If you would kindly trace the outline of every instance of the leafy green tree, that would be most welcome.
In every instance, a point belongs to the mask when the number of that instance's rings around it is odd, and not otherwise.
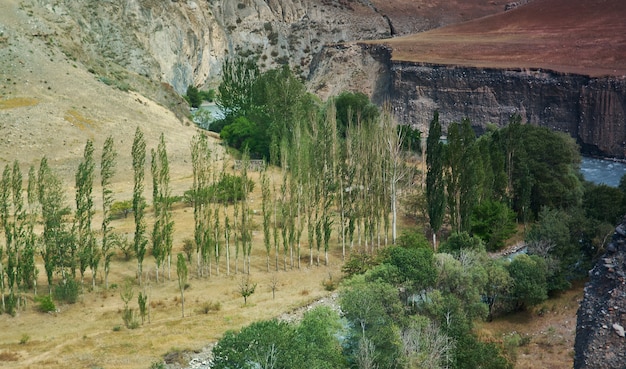
[[[37,179],[35,167],[31,166],[28,174],[27,197],[27,210],[25,215],[24,236],[24,245],[20,257],[18,275],[18,283],[22,286],[23,290],[34,289],[35,296],[37,294],[36,283],[38,273],[38,269],[35,263],[35,255],[37,247],[37,236],[34,229],[38,218],[38,206],[36,189],[37,183]]]
[[[132,147],[132,162],[134,177],[133,200],[133,210],[135,225],[135,230],[133,246],[138,266],[137,273],[140,284],[142,280],[143,268],[142,268],[146,250],[147,240],[145,235],[146,227],[144,215],[146,205],[143,195],[145,171],[146,149],[146,145],[143,133],[137,126]]]
[[[525,124],[521,124],[520,116],[513,116],[509,124],[493,136],[497,147],[504,153],[508,184],[507,190],[512,201],[512,208],[517,212],[519,217],[524,221],[527,214],[536,218],[543,206],[563,209],[580,206],[582,198],[583,190],[578,171],[580,156],[577,145],[572,138],[565,134],[552,131],[548,128]]]
[[[341,137],[345,137],[348,127],[352,124],[356,124],[359,122],[373,122],[378,118],[379,112],[378,107],[370,102],[369,98],[364,94],[360,92],[352,92],[346,91],[339,94],[335,99],[338,133]]]
[[[185,98],[190,105],[194,108],[199,108],[202,103],[202,97],[199,92],[197,87],[193,86],[194,85],[189,85],[187,88]]]
[[[162,231],[163,227],[162,223],[163,221],[163,209],[160,188],[159,172],[157,155],[153,148],[151,151],[151,170],[153,181],[152,187],[153,191],[153,198],[154,218],[153,228],[151,236],[152,244],[152,254],[155,260],[156,266],[156,281],[159,282],[159,271],[163,265],[166,255],[165,242]]]
[[[516,232],[515,213],[505,204],[498,201],[486,200],[474,207],[471,217],[471,229],[473,234],[481,238],[485,242],[487,251],[495,251],[504,247],[506,240]]]
[[[539,304],[547,299],[548,286],[546,276],[546,265],[544,260],[538,256],[521,254],[515,257],[507,267],[510,276],[513,281],[513,285],[511,289],[510,296],[513,302],[515,310],[524,310],[532,306]]]
[[[476,202],[478,189],[478,180],[477,176],[480,158],[478,154],[478,149],[475,144],[476,139],[475,134],[468,119],[464,119],[461,124],[453,123],[448,127],[448,142],[445,147],[446,157],[446,190],[448,197],[448,205],[453,231],[459,232],[464,231],[469,231],[470,221],[470,215],[473,207]]]
[[[111,206],[110,212],[112,217],[119,217],[123,215],[124,218],[127,218],[128,214],[132,213],[133,211],[133,204],[132,200],[125,200],[123,201],[118,201],[114,202]]]
[[[378,281],[368,282],[361,276],[353,277],[349,286],[340,293],[340,302],[344,316],[352,327],[348,340],[348,344],[351,348],[353,360],[358,353],[358,343],[363,338],[370,340],[376,349],[375,363],[380,367],[389,368],[397,365],[400,357],[400,347],[398,339],[399,327],[404,319],[402,305],[400,301],[397,288],[387,283]]]
[[[216,98],[216,103],[224,115],[226,121],[232,122],[233,118],[244,116],[251,112],[253,106],[252,102],[253,94],[253,86],[259,74],[258,68],[254,62],[238,57],[226,59],[222,66],[222,81],[219,86]]]
[[[269,177],[267,173],[267,168],[264,168],[261,178],[262,194],[262,202],[263,228],[263,238],[264,244],[266,251],[266,262],[267,270],[269,273],[270,265],[271,239],[270,229],[272,213],[271,210],[271,193],[269,183]]]
[[[506,300],[514,283],[504,263],[499,260],[488,260],[484,265],[485,270],[487,277],[487,281],[484,294],[488,309],[487,321],[491,321],[496,314],[506,310]]]
[[[151,168],[153,179],[153,203],[155,220],[152,233],[153,251],[157,264],[157,268],[162,265],[167,257],[168,273],[169,274],[171,262],[171,253],[173,242],[173,231],[174,223],[172,219],[171,208],[172,205],[170,183],[169,166],[165,142],[164,135],[162,132],[156,152],[152,149],[152,159]],[[171,279],[171,275],[167,276]]]
[[[258,135],[259,133],[257,125],[253,122],[244,116],[240,116],[231,123],[223,128],[220,133],[220,137],[230,146],[240,150],[247,147],[253,152],[257,152]]]
[[[626,212],[626,208],[621,204],[624,204],[625,193],[618,188],[610,187],[606,185],[600,185],[586,184],[583,199],[583,207],[587,216],[594,219],[612,224],[617,224]]]
[[[299,357],[306,366],[312,368],[342,368],[346,367],[345,360],[342,355],[342,348],[337,336],[343,329],[338,313],[327,307],[321,306],[312,309],[305,313],[300,323],[296,328],[295,334],[297,338]]]
[[[438,272],[437,287],[444,295],[453,295],[460,300],[464,307],[465,313],[469,319],[483,318],[487,316],[487,307],[482,300],[485,286],[488,282],[487,278],[487,274],[483,265],[484,261],[480,254],[472,251],[461,251],[457,259],[449,254],[439,254],[435,255],[435,264]]]
[[[305,367],[300,365],[305,365],[297,355],[299,347],[294,347],[296,342],[294,328],[286,322],[275,320],[256,322],[244,328],[239,332],[227,331],[213,349],[213,358],[212,367],[216,369],[238,368],[242,369],[265,368],[283,369],[298,367]]]
[[[41,206],[43,226],[43,246],[41,250],[50,293],[52,292],[53,280],[53,275],[55,271],[59,271],[65,281],[69,269],[75,268],[75,244],[73,231],[68,229],[64,218],[70,214],[70,209],[65,204],[65,190],[61,181],[48,165],[47,158],[43,157],[40,163],[37,182],[38,194],[39,202]]]
[[[433,236],[433,245],[435,249],[437,248],[436,235],[439,231],[442,225],[445,212],[445,184],[443,175],[444,165],[444,144],[440,141],[441,135],[441,126],[439,122],[439,113],[436,111],[430,125],[427,141],[426,160],[428,170],[426,178],[426,189],[428,209],[429,220]]]
[[[482,239],[476,235],[471,235],[467,232],[463,232],[459,233],[453,233],[447,238],[445,242],[442,242],[438,252],[448,253],[458,257],[461,251],[473,251],[478,252],[485,251],[485,245]]]
[[[75,180],[76,186],[76,206],[75,217],[77,224],[77,240],[78,246],[79,268],[81,276],[81,283],[83,283],[84,273],[88,265],[91,269],[92,273],[92,286],[95,287],[95,283],[97,270],[101,256],[100,251],[96,246],[96,241],[92,229],[93,217],[95,213],[95,208],[93,200],[93,185],[95,168],[94,151],[93,142],[89,139],[85,146],[83,159],[79,165]]]
[[[101,158],[101,166],[100,170],[102,194],[102,228],[101,254],[104,259],[104,270],[105,288],[109,288],[108,281],[108,277],[110,270],[110,265],[114,252],[112,251],[114,244],[112,238],[113,229],[110,224],[114,213],[113,204],[113,193],[111,187],[112,179],[115,174],[117,152],[115,150],[113,136],[108,136],[105,141]],[[128,202],[128,209],[132,209],[132,204]]]

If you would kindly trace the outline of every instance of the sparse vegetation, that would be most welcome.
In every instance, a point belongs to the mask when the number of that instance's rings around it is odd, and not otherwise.
[[[38,304],[37,308],[39,312],[45,313],[54,312],[56,311],[56,307],[50,296],[51,295],[42,295],[44,296],[37,297],[35,300]]]

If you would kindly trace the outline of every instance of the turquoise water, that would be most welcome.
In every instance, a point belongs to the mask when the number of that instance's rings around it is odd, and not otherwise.
[[[612,187],[618,187],[621,178],[626,172],[626,164],[624,163],[603,159],[598,159],[586,157],[583,157],[580,170],[585,180],[598,184],[605,184]]]

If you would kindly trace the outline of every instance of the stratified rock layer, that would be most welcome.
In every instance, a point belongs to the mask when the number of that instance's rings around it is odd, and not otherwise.
[[[614,77],[593,77],[540,70],[472,68],[397,62],[391,64],[391,74],[393,90],[390,94],[397,109],[396,113],[402,122],[419,127],[424,130],[436,110],[440,110],[440,119],[444,126],[452,122],[458,122],[467,117],[479,131],[488,124],[506,125],[513,114],[520,114],[523,121],[568,133],[578,141],[585,153],[620,158],[626,158],[626,79]]]
[[[626,325],[626,218],[616,229],[611,242],[607,247],[607,251],[590,272],[590,279],[585,288],[584,298],[578,311],[575,346],[575,352],[574,369],[614,369],[626,367],[626,340],[624,332]]]

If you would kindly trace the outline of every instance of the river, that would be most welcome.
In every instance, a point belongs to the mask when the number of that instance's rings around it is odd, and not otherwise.
[[[612,187],[618,187],[621,178],[626,172],[626,163],[618,162],[612,160],[591,158],[589,157],[583,157],[580,170],[585,180],[598,184],[605,184]]]

